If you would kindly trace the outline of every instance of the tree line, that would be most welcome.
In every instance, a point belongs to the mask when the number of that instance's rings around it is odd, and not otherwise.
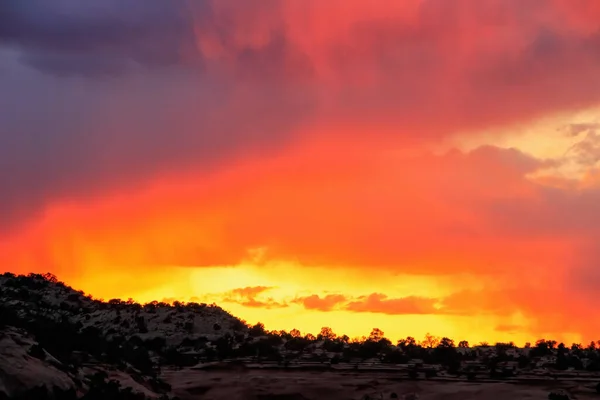
[[[153,354],[159,355],[163,364],[185,365],[198,360],[185,355],[195,352],[201,360],[217,360],[252,357],[258,360],[276,361],[285,364],[301,357],[331,363],[348,362],[355,360],[376,359],[383,363],[406,363],[414,359],[420,359],[427,363],[441,364],[451,369],[457,369],[463,361],[482,358],[475,349],[481,347],[494,347],[493,357],[483,358],[489,366],[505,361],[517,361],[521,368],[529,367],[536,358],[552,355],[556,358],[554,368],[559,369],[573,368],[577,369],[600,370],[600,341],[583,345],[575,343],[570,345],[547,339],[539,339],[534,343],[525,345],[526,351],[514,352],[517,347],[513,342],[495,344],[479,343],[473,347],[465,340],[456,341],[447,337],[438,337],[428,334],[420,341],[411,336],[392,342],[379,328],[374,328],[368,336],[352,339],[345,335],[337,335],[330,327],[323,327],[317,335],[301,333],[298,329],[275,331],[268,331],[262,323],[251,325],[239,319],[225,329],[216,323],[213,328],[218,340],[191,334],[178,345],[167,345],[165,338],[141,339],[148,329],[142,316],[137,316],[134,322],[140,335],[125,336],[114,333],[110,335],[93,326],[84,327],[80,322],[75,322],[64,315],[57,319],[42,315],[25,319],[5,303],[0,305],[0,325],[12,325],[26,328],[43,347],[60,359],[70,360],[73,351],[80,351],[94,358],[114,362],[128,362],[150,375],[157,367],[151,360]],[[18,291],[10,293],[31,300],[32,293],[29,289],[39,289],[49,285],[58,285],[64,288],[69,288],[52,274],[21,276],[4,273],[4,285]],[[216,305],[176,302],[172,304],[154,302],[139,304],[132,300],[113,299],[106,302],[91,299],[93,307],[142,310],[149,311],[159,307],[171,307],[179,311],[196,310]],[[68,296],[92,298],[81,292],[74,292]],[[322,355],[315,351],[317,347],[323,350]],[[39,307],[46,307],[36,298]]]

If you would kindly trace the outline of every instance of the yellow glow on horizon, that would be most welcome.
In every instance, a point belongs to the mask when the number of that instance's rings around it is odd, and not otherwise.
[[[466,278],[463,285],[444,281],[437,277],[402,276],[390,281],[390,276],[375,276],[370,279],[360,270],[333,270],[295,266],[291,263],[286,265],[277,264],[270,266],[243,265],[232,267],[212,267],[204,268],[182,267],[169,267],[161,277],[162,282],[153,282],[152,289],[136,290],[136,278],[127,273],[116,271],[84,276],[68,283],[106,301],[111,298],[131,298],[142,303],[154,300],[212,302],[251,324],[262,321],[269,330],[290,330],[295,328],[304,333],[318,333],[321,327],[329,325],[336,333],[356,337],[367,336],[374,327],[382,329],[393,342],[409,335],[421,340],[427,333],[475,343],[481,342],[512,341],[522,344],[533,339],[525,333],[499,332],[495,329],[500,323],[498,317],[491,315],[472,315],[467,316],[435,314],[427,315],[391,315],[380,313],[338,310],[324,311],[310,310],[290,301],[298,296],[314,294],[340,293],[346,296],[359,296],[379,292],[384,293],[390,297],[419,296],[437,298],[468,287],[470,283]],[[265,285],[272,288],[257,296],[258,300],[269,298],[276,301],[286,303],[288,307],[276,308],[254,308],[224,299],[225,294],[235,289]],[[527,326],[527,322],[522,315],[515,314],[505,323]],[[124,288],[122,280],[129,280],[130,284]]]
[[[321,204],[311,193],[323,183],[314,179],[326,169],[304,169],[306,152],[304,148],[288,157],[241,165],[215,176],[195,179],[193,174],[175,179],[159,178],[147,188],[128,196],[118,193],[88,201],[60,203],[48,207],[38,224],[0,245],[2,255],[21,268],[55,267],[54,272],[69,285],[103,299],[132,298],[140,302],[164,299],[215,303],[250,323],[263,322],[268,329],[293,329],[315,333],[323,326],[331,326],[337,333],[352,336],[367,335],[372,328],[379,327],[393,340],[410,335],[421,339],[425,333],[473,341],[514,341],[518,343],[534,340],[528,328],[532,325],[522,314],[493,315],[494,309],[471,315],[395,315],[371,312],[325,311],[308,310],[291,301],[301,296],[336,294],[352,297],[381,293],[391,299],[412,296],[439,299],[466,289],[480,291],[505,284],[487,276],[487,262],[467,259],[473,275],[458,273],[465,270],[462,254],[445,250],[450,256],[413,258],[411,265],[369,266],[369,260],[377,260],[379,248],[372,246],[370,257],[358,257],[355,266],[305,266],[290,260],[268,261],[269,249],[258,247],[249,251],[246,260],[237,264],[206,267],[164,265],[190,250],[189,263],[212,259],[213,252],[195,254],[197,248],[215,249],[218,260],[239,259],[228,255],[231,249],[255,235],[263,223],[270,223],[269,229],[275,233],[279,219],[293,219],[293,214],[287,212],[288,203],[312,201],[325,218],[338,218],[342,222],[353,218],[352,209],[336,214],[346,195],[360,193],[346,188],[363,169],[355,166],[369,165],[368,173],[359,180],[367,190],[378,191],[392,199],[382,210],[406,209],[411,211],[398,214],[398,229],[418,233],[422,220],[436,226],[436,217],[426,205],[419,210],[419,201],[403,203],[403,189],[398,185],[398,193],[388,188],[397,184],[395,171],[427,169],[430,157],[417,162],[396,162],[396,158],[413,158],[413,154],[393,150],[389,157],[365,160],[358,147],[350,147],[352,159],[343,165],[332,164],[335,174],[322,182],[335,184],[341,195]],[[459,143],[464,150],[486,144],[518,148],[539,157],[559,157],[569,144],[558,128],[569,122],[591,122],[592,113],[577,118],[546,120],[503,135],[482,136]],[[281,308],[252,308],[227,299],[226,294],[232,290],[256,286],[271,287],[257,298],[269,298],[289,306]],[[501,254],[511,238],[486,246],[476,245],[475,252]],[[31,244],[46,244],[51,251],[42,251],[41,264],[29,261]],[[331,147],[306,146],[326,167]],[[311,237],[319,227],[302,226],[302,220],[294,220],[293,230],[305,229],[301,238]],[[289,173],[296,177],[297,192],[287,189]],[[418,186],[420,175],[416,173],[401,183]],[[539,244],[540,249],[554,248],[559,239]],[[396,147],[377,144],[378,155]],[[266,207],[274,208],[271,221],[263,217]],[[441,200],[434,210],[444,217],[444,204]],[[547,132],[550,139],[539,144],[540,131]],[[379,239],[396,241],[382,229]],[[498,330],[498,326],[518,326],[515,330]],[[293,248],[281,257],[293,256],[297,250]],[[477,233],[478,224],[466,217]],[[386,214],[373,214],[384,222]],[[435,254],[437,244],[432,242],[431,252]],[[229,232],[243,230],[240,237]],[[510,264],[513,258],[498,261]],[[380,207],[378,198],[371,206]],[[452,185],[461,187],[458,178]],[[456,208],[447,212],[454,217]],[[537,245],[533,240],[526,246]],[[470,247],[471,238],[465,240]]]

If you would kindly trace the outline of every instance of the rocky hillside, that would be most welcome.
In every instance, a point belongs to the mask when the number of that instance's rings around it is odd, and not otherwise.
[[[199,354],[213,352],[211,344],[223,337],[245,337],[249,328],[241,321],[217,306],[193,303],[172,305],[156,302],[143,305],[116,299],[105,302],[94,299],[60,282],[51,274],[20,276],[7,273],[0,276],[0,379],[0,399],[105,399],[168,398],[169,387],[159,379],[161,366],[178,365],[195,361],[185,359],[184,354],[192,350]]]
[[[194,303],[170,305],[166,303],[154,302],[142,305],[133,302],[116,299],[105,302],[97,300],[60,282],[51,274],[41,275],[18,276],[3,273],[0,277],[0,304],[17,314],[20,319],[49,318],[56,321],[66,318],[72,323],[80,324],[82,328],[91,327],[99,329],[105,335],[122,335],[128,337],[136,335],[143,339],[158,337],[167,338],[171,343],[176,344],[185,338],[196,335],[203,335],[208,337],[221,336],[225,333],[244,329],[244,325],[241,321],[217,306]]]
[[[7,395],[13,395],[19,393],[22,388],[31,388],[42,386],[64,391],[77,387],[77,378],[66,369],[63,364],[42,348],[25,331],[10,327],[5,327],[0,333],[0,353],[1,357],[0,368],[0,393]]]

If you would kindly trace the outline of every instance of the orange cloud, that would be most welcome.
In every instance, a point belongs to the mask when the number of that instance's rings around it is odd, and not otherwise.
[[[364,296],[354,301],[350,302],[346,305],[346,309],[357,312],[366,312],[381,313],[393,315],[400,314],[434,314],[439,312],[434,306],[436,299],[421,298],[413,296],[402,298],[389,298],[385,295],[380,293],[374,293],[368,296]]]
[[[302,304],[306,309],[312,310],[325,311],[330,311],[339,305],[347,301],[346,296],[339,294],[329,294],[322,297],[315,294],[310,296],[300,297],[294,300],[295,304],[296,303]]]
[[[290,151],[285,157],[239,168],[203,179],[201,185],[189,185],[189,178],[162,180],[133,197],[117,195],[95,203],[58,205],[47,212],[46,219],[20,237],[16,234],[4,253],[10,261],[12,253],[30,259],[32,265],[76,265],[81,257],[96,256],[110,265],[126,263],[133,265],[233,265],[246,259],[250,248],[264,247],[266,259],[294,259],[303,264],[353,267],[369,264],[403,271],[404,266],[417,261],[418,267],[410,272],[419,274],[469,272],[488,274],[520,269],[543,249],[549,262],[558,263],[569,240],[558,231],[535,231],[535,224],[528,228],[513,218],[510,225],[501,215],[522,213],[522,221],[538,217],[540,225],[554,211],[545,197],[551,193],[522,177],[539,166],[538,162],[517,152],[490,148],[477,150],[468,154],[451,153],[441,156],[398,157],[379,152],[358,154],[348,147],[333,161],[329,156],[329,147],[324,145]],[[512,263],[492,271],[488,266],[506,258],[510,252]],[[308,155],[313,161],[309,166],[303,163]],[[28,253],[20,250],[29,246]]]
[[[397,298],[389,298],[387,295],[379,293],[373,293],[367,296],[359,296],[351,297],[338,294],[331,294],[321,297],[318,295],[311,295],[294,299],[294,302],[302,305],[305,309],[322,311],[343,310],[354,312],[379,313],[393,315],[420,314],[443,314],[446,310],[434,308],[434,306],[438,300],[434,299],[412,296]]]
[[[452,152],[441,156],[395,156],[382,150],[360,153],[339,145],[339,157],[331,160],[328,145],[315,145],[288,152],[286,156],[240,166],[204,179],[196,186],[187,178],[162,180],[133,196],[116,195],[91,203],[58,204],[48,209],[44,220],[5,241],[2,256],[7,264],[23,270],[52,267],[71,275],[91,264],[110,266],[128,265],[131,270],[149,265],[234,265],[247,260],[249,248],[264,247],[266,260],[297,260],[300,264],[362,269],[364,265],[411,274],[453,274],[464,273],[509,278],[515,273],[546,281],[559,279],[565,265],[577,264],[586,269],[584,255],[594,251],[585,244],[593,237],[597,190],[593,187],[575,193],[543,187],[524,176],[544,164],[515,150],[482,148],[469,153]],[[307,156],[313,161],[309,164],[303,162]],[[549,268],[554,274],[544,274]]]
[[[271,289],[271,287],[261,286],[254,287],[247,287],[234,289],[224,295],[221,301],[238,303],[245,307],[262,308],[276,308],[287,307],[287,304],[275,301],[273,298],[257,299],[258,296]]]
[[[248,287],[235,289],[231,291],[232,294],[237,295],[248,298],[255,297],[260,294],[271,289],[271,287],[263,286],[258,286],[254,287]]]

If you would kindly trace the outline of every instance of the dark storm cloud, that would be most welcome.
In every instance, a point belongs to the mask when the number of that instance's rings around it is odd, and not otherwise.
[[[600,99],[597,69],[599,64],[598,35],[574,25],[566,29],[554,2],[431,0],[419,2],[416,21],[408,21],[382,4],[356,1],[326,3],[319,1],[108,0],[92,2],[72,0],[0,1],[0,230],[42,209],[48,203],[113,191],[129,191],[152,180],[156,175],[188,170],[212,171],[238,156],[262,154],[295,139],[305,122],[329,135],[341,134],[344,141],[352,139],[346,130],[328,130],[330,125],[359,126],[358,135],[375,135],[379,129],[409,138],[437,138],[458,131],[524,120],[552,112],[594,104]]]
[[[137,184],[142,185],[156,175],[193,167],[206,171],[240,153],[245,155],[263,151],[284,142],[291,127],[305,119],[313,104],[310,87],[298,92],[290,92],[281,71],[296,71],[298,75],[310,76],[310,64],[287,41],[281,29],[272,31],[271,39],[261,46],[236,43],[234,22],[227,15],[216,17],[213,5],[207,0],[142,1],[112,0],[96,2],[34,0],[30,2],[10,1],[0,3],[0,85],[3,89],[0,97],[0,231],[10,228],[13,223],[32,216],[49,202],[99,195],[105,189],[130,190]],[[198,34],[203,35],[233,54],[233,63],[206,72],[206,60],[199,49]]]
[[[301,75],[310,74],[310,65],[286,40],[282,31],[275,30],[264,46],[238,45],[234,39],[235,27],[227,15],[217,18],[209,1],[122,1],[82,2],[74,0],[34,1],[29,2],[9,1],[0,3],[0,63],[2,67],[0,107],[0,232],[52,201],[98,195],[107,187],[129,190],[160,173],[167,173],[193,166],[206,170],[240,152],[246,154],[264,150],[283,142],[290,127],[304,119],[312,106],[310,90],[293,93],[288,90],[281,71],[296,71]],[[234,54],[233,70],[207,72],[205,60],[199,49],[197,31]]]
[[[146,1],[118,0],[108,0],[100,2],[83,2],[71,0],[60,0],[52,1],[34,0],[25,2],[8,0],[0,4],[0,42],[18,49],[24,62],[41,70],[61,75],[76,74],[114,74],[130,68],[134,65],[157,66],[171,66],[180,64],[183,60],[197,66],[203,61],[195,46],[194,22],[184,0],[164,1],[150,0]],[[205,0],[196,0],[195,10],[199,20],[210,14],[210,8]]]
[[[34,70],[20,67],[14,53],[0,53],[7,66],[0,81],[4,91],[0,96],[0,232],[10,228],[15,223],[36,215],[46,204],[67,199],[73,200],[100,195],[107,189],[127,192],[160,174],[168,174],[191,168],[207,173],[236,155],[251,155],[267,151],[284,143],[291,128],[306,118],[312,107],[310,90],[295,94],[286,93],[284,85],[279,86],[233,81],[190,73],[147,72],[129,76],[117,76],[107,80],[57,79]]]

